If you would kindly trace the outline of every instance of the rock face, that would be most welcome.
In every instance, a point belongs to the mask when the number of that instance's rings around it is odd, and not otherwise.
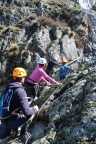
[[[64,59],[71,60],[75,59],[81,54],[83,58],[83,51],[86,46],[85,44],[88,42],[88,28],[84,20],[79,8],[77,4],[69,0],[65,1],[61,0],[61,1],[43,1],[44,11],[42,15],[42,9],[38,9],[41,10],[40,16],[37,14],[38,2],[29,0],[13,0],[7,1],[1,0],[0,3],[0,41],[0,84],[5,83],[6,79],[10,80],[12,69],[17,66],[21,66],[25,68],[28,72],[29,75],[36,65],[37,60],[41,57],[45,57],[48,61],[57,64],[63,63]],[[92,62],[90,59],[86,58],[85,61],[89,63],[81,64],[79,73],[74,73],[65,79],[64,80],[62,86],[47,88],[40,92],[40,98],[39,105],[41,104],[49,97],[48,101],[44,106],[44,110],[39,116],[30,126],[28,130],[30,138],[25,136],[30,144],[76,144],[89,143],[96,144],[96,106],[95,102],[96,88],[96,82],[95,78],[96,68],[91,66]],[[25,143],[20,141],[21,137],[8,143],[12,144],[15,143]],[[95,50],[95,34],[94,36],[94,41],[92,38],[89,42],[90,47],[88,50],[92,48],[92,42],[94,42],[94,48]],[[96,19],[94,17],[92,21],[92,22]],[[74,68],[78,68],[75,65]]]
[[[2,78],[7,76],[9,78],[11,74],[13,68],[17,66],[22,66],[27,69],[28,73],[30,73],[36,64],[36,59],[35,54],[39,55],[40,57],[44,57],[50,62],[57,64],[64,62],[64,59],[71,60],[78,57],[78,49],[76,48],[75,37],[71,35],[72,31],[71,30],[69,31],[70,28],[66,25],[66,22],[62,23],[59,19],[61,17],[63,21],[64,19],[61,15],[60,17],[56,17],[54,13],[54,18],[53,20],[49,13],[50,11],[47,7],[48,13],[46,14],[49,14],[50,18],[49,18],[45,16],[41,17],[36,15],[36,5],[32,3],[30,5],[30,1],[26,2],[21,1],[21,5],[19,2],[15,1],[10,2],[10,5],[8,2],[4,2],[4,4],[2,0],[0,10],[1,10],[0,19],[1,26],[0,41],[0,56],[1,54],[0,61],[0,74],[1,74],[0,78],[2,82],[3,80]],[[59,12],[61,11],[63,15],[63,13],[62,9],[58,9],[57,7],[57,11]],[[65,23],[66,27],[64,29],[64,25]],[[70,18],[71,13],[71,11],[69,16]],[[65,14],[65,18],[66,16],[68,14]],[[1,12],[4,11],[3,13]]]
[[[62,58],[65,57],[69,60],[73,60],[73,59],[78,57],[78,55],[75,42],[73,38],[73,40],[68,38],[66,38],[66,43],[63,37],[60,41],[58,37],[56,40],[51,40],[49,31],[50,29],[50,27],[40,26],[37,26],[36,30],[33,33],[33,31],[35,28],[34,20],[32,21],[31,19],[32,25],[32,26],[25,25],[23,28],[12,27],[8,28],[3,32],[2,31],[2,36],[5,37],[0,39],[2,39],[1,44],[1,48],[0,53],[2,56],[0,61],[1,65],[1,69],[3,67],[1,70],[1,73],[8,70],[11,72],[12,69],[16,66],[21,66],[21,65],[27,69],[29,72],[31,67],[29,66],[26,67],[26,65],[32,65],[32,62],[37,58],[33,59],[34,53],[38,53],[41,57],[46,57],[48,61],[50,61],[58,63],[62,62]],[[27,52],[25,57],[27,58],[26,61],[22,61],[24,55],[23,54],[26,50],[30,52]],[[14,40],[17,45],[14,49]],[[36,24],[38,25],[38,22],[37,20]],[[29,31],[28,29],[30,28],[30,32],[27,31]],[[68,45],[67,47],[64,45]],[[10,73],[6,74],[9,75],[9,74]],[[73,55],[72,53],[73,50]],[[3,56],[2,54],[3,52]],[[10,69],[9,67],[10,65]]]
[[[96,69],[92,67],[87,68],[86,66],[86,68],[79,72],[80,73],[69,75],[71,76],[65,79],[67,80],[64,80],[63,85],[56,88],[51,88],[43,95],[42,100],[51,93],[55,96],[54,100],[50,99],[47,102],[44,108],[46,112],[41,115],[37,121],[35,120],[32,124],[29,129],[29,133],[31,134],[31,138],[29,139],[29,143],[36,144],[48,144],[52,143],[57,144],[63,144],[61,143],[69,144],[88,143],[88,144],[92,143],[95,144],[96,142],[96,111],[95,113],[96,106],[95,102],[96,98],[95,99],[96,91],[96,82],[95,77]],[[18,140],[17,138],[17,142],[18,144]]]
[[[95,50],[96,52],[96,41],[94,37],[95,37],[96,33],[95,23],[96,19],[95,15],[95,11],[91,11],[88,13],[88,17],[90,22],[90,29],[89,34],[90,32],[89,39],[88,47],[91,52],[91,53],[94,57],[96,54]]]
[[[92,71],[84,70],[84,71],[74,76],[74,75],[64,81],[64,84],[61,89],[58,93],[58,97],[53,101],[49,107],[48,111],[49,119],[49,124],[48,122],[49,129],[49,133],[47,130],[47,134],[42,138],[35,142],[40,143],[50,143],[50,139],[47,139],[51,132],[51,142],[55,144],[62,143],[74,144],[75,143],[82,143],[84,142],[89,143],[93,142],[95,144],[96,140],[95,138],[96,134],[96,123],[95,118],[96,114],[95,109],[96,105],[95,107],[95,79],[93,79],[93,77],[95,73],[95,69]]]

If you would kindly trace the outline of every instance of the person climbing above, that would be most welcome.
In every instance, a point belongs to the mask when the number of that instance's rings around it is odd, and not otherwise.
[[[63,80],[66,76],[72,72],[72,70],[70,66],[68,65],[68,61],[65,59],[59,69],[59,76],[60,80]]]
[[[31,75],[27,78],[27,82],[31,84],[32,83],[36,83],[48,85],[48,86],[53,85],[57,85],[61,84],[58,82],[46,73],[45,69],[46,69],[47,62],[45,58],[40,58],[37,63],[38,65],[37,66],[33,71]]]
[[[20,67],[17,67],[13,69],[13,71],[12,75],[13,79],[11,83],[9,83],[5,90],[3,94],[3,98],[2,105],[0,105],[0,111],[1,125],[3,125],[3,129],[1,130],[0,128],[0,138],[4,138],[10,135],[12,129],[13,131],[26,122],[26,120],[32,116],[33,118],[36,115],[39,109],[38,110],[38,106],[36,106],[30,107],[30,101],[29,103],[28,98],[25,90],[23,86],[24,81],[27,74],[24,68]],[[1,127],[2,129],[2,126]]]
[[[68,75],[73,72],[75,71],[71,68],[71,65],[76,62],[79,62],[80,57],[77,58],[71,61],[69,61],[66,59],[64,59],[59,69],[59,76],[60,80],[62,80]]]

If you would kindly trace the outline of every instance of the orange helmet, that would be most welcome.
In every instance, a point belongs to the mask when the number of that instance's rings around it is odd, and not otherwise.
[[[20,67],[16,67],[16,69],[15,67],[12,74],[13,78],[22,78],[27,76],[27,73],[25,69]]]

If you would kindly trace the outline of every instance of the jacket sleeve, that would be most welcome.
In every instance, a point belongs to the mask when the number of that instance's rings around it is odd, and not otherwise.
[[[39,72],[41,72],[42,76],[43,77],[49,82],[52,84],[58,84],[58,82],[47,74],[43,69]]]
[[[29,106],[31,105],[29,104],[27,95],[26,91],[22,88],[18,88],[16,92],[17,94],[20,106],[21,109],[25,116],[26,115],[28,117],[29,117],[36,114],[36,112],[34,108]]]

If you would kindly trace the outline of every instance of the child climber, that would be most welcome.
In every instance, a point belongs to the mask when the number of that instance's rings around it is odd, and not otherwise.
[[[37,63],[37,65],[35,69],[34,69],[32,73],[27,79],[27,84],[31,85],[31,89],[33,85],[34,86],[37,82],[37,84],[50,86],[53,85],[59,85],[60,83],[47,74],[45,70],[46,68],[47,62],[45,58],[40,58]],[[35,89],[34,90],[33,94],[34,93],[33,95],[35,95]]]
[[[40,58],[38,62],[36,63],[38,63],[37,67],[33,70],[32,74],[27,78],[27,82],[31,84],[32,83],[37,83],[42,84],[42,83],[46,85],[50,85],[48,86],[53,85],[57,84],[55,85],[61,84],[55,80],[46,73],[46,70],[45,72],[47,62],[45,58]]]

